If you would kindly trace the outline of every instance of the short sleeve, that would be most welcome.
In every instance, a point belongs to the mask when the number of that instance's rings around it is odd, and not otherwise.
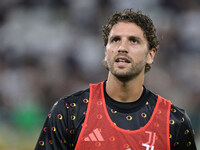
[[[69,107],[62,101],[64,100],[58,100],[53,106],[46,119],[41,132],[35,148],[35,150],[56,150],[63,149],[67,150],[70,149],[70,138],[68,134],[67,133],[70,125],[69,125],[68,121],[70,117],[69,118],[70,115],[67,107]]]
[[[196,147],[194,135],[194,131],[192,127],[190,119],[186,112],[184,110],[174,107],[172,107],[172,113],[174,114],[171,114],[170,127],[171,132],[170,136],[172,136],[171,143],[171,150],[194,150],[198,149]]]

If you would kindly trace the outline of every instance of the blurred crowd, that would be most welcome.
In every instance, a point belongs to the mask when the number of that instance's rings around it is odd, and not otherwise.
[[[160,41],[160,49],[157,54],[156,59],[150,72],[146,74],[145,85],[157,94],[171,100],[176,105],[186,110],[191,119],[195,134],[197,145],[200,146],[200,66],[200,1],[196,0],[181,0],[177,1],[171,0],[92,0],[0,0],[0,149],[3,150],[26,150],[33,149],[40,132],[45,119],[52,106],[59,98],[88,87],[89,83],[99,82],[106,79],[108,73],[101,63],[104,56],[104,51],[103,40],[101,34],[101,27],[107,20],[111,13],[129,8],[136,10],[141,10],[153,19],[155,24]]]

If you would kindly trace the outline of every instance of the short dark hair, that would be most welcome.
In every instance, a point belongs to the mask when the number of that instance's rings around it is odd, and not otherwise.
[[[159,48],[159,42],[158,38],[156,34],[156,29],[151,18],[144,14],[140,11],[134,11],[131,9],[126,9],[122,12],[115,12],[108,20],[107,24],[106,24],[102,27],[102,31],[104,42],[104,46],[106,46],[108,42],[108,38],[111,30],[113,26],[119,22],[130,22],[134,23],[139,26],[140,26],[144,33],[144,35],[146,38],[148,42],[148,47],[150,51],[154,47],[157,52]],[[147,72],[150,70],[151,66],[152,65],[146,64],[145,68],[145,72]]]

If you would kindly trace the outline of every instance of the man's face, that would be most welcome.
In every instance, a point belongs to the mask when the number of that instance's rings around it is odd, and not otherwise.
[[[130,22],[119,22],[113,26],[111,30],[108,38],[108,42],[106,46],[104,63],[106,67],[112,74],[118,78],[124,78],[131,79],[137,76],[141,73],[143,72],[144,74],[144,70],[146,63],[150,64],[154,61],[153,60],[155,54],[155,50],[148,51],[148,43],[141,28],[135,24]]]

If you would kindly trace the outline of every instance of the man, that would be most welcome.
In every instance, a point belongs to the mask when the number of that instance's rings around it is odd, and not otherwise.
[[[91,149],[114,150],[137,150],[141,149],[152,150],[185,150],[196,150],[193,132],[189,118],[185,111],[171,104],[171,102],[151,92],[143,86],[144,78],[145,73],[150,70],[155,55],[158,49],[159,43],[156,34],[156,30],[151,19],[140,12],[135,12],[131,10],[126,10],[123,12],[118,12],[112,15],[107,24],[103,28],[103,33],[105,49],[105,57],[103,62],[105,66],[109,71],[107,80],[97,84],[91,84],[89,88],[66,97],[55,103],[47,118],[36,146],[35,150],[52,149],[68,149],[87,150]]]

